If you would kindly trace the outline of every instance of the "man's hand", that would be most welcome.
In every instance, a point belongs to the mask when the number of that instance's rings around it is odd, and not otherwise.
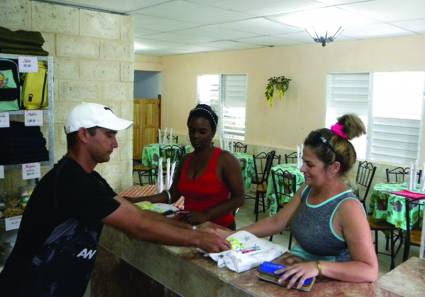
[[[201,249],[210,253],[215,253],[225,251],[230,249],[230,244],[224,239],[215,234],[208,232],[200,231],[196,231],[197,235],[198,242],[197,247]]]
[[[191,212],[186,215],[185,220],[189,223],[193,225],[197,225],[205,222],[209,220],[209,219],[205,213],[199,212]]]

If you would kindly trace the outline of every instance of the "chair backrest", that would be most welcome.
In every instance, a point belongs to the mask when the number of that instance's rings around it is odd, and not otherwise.
[[[420,245],[422,238],[422,227],[421,225],[423,218],[422,216],[424,212],[425,202],[424,200],[412,200],[405,198],[405,211],[406,229],[406,233],[404,237],[404,246],[403,261],[407,260],[409,256],[410,245]],[[417,216],[412,216],[417,218],[413,224],[411,222],[411,214],[414,210],[417,214]]]
[[[398,167],[392,169],[386,168],[386,175],[387,183],[401,183],[405,181],[406,174],[408,174],[408,168]]]
[[[275,151],[271,151],[267,153],[265,152],[261,152],[256,155],[253,156],[254,162],[255,181],[253,181],[257,184],[262,184],[266,182],[269,176],[271,168],[272,167],[275,154]]]
[[[366,204],[365,202],[371,186],[376,170],[376,166],[373,165],[373,163],[366,161],[359,161],[356,177],[356,183],[359,191],[358,193],[358,197],[359,199],[362,203],[366,210]],[[360,193],[360,190],[362,190],[362,193]]]
[[[173,135],[172,138],[171,143],[179,144],[178,143],[178,135]],[[167,138],[170,142],[170,135],[167,135]]]
[[[409,176],[410,168],[408,167],[402,168],[404,167],[398,167],[391,169],[387,168],[386,170],[386,174],[387,182],[390,183],[403,183],[408,176]],[[418,170],[420,171],[417,171],[417,183],[420,184],[422,175],[422,170]]]
[[[234,142],[233,144],[233,148],[235,152],[239,152],[246,153],[247,151],[247,145],[241,142]]]
[[[285,159],[285,163],[287,164],[292,163],[296,163],[297,161],[297,152],[293,152],[288,154],[285,153],[284,157]]]
[[[275,154],[274,158],[273,159],[272,166],[274,166],[280,164],[281,164],[281,155]]]
[[[287,200],[292,199],[295,194],[296,190],[296,176],[288,171],[286,170],[278,169],[272,171],[273,190],[275,195],[278,206],[278,208],[282,208],[282,206],[279,202],[283,200]]]
[[[180,161],[185,153],[185,149],[184,146],[174,145],[169,145],[165,146],[161,146],[160,149],[160,157],[164,159],[165,160],[169,158],[171,160],[171,164],[173,162],[180,162]],[[166,164],[165,162],[162,164]]]

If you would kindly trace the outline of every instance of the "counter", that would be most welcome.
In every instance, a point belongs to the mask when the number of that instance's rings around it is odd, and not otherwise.
[[[303,292],[284,288],[258,280],[254,270],[238,274],[225,269],[219,269],[211,259],[202,257],[194,248],[174,247],[155,244],[134,239],[121,232],[105,225],[98,251],[96,265],[92,278],[92,297],[128,297],[183,296],[187,297],[246,296],[262,297],[285,296],[297,297],[316,296],[348,296],[352,297],[383,296],[425,296],[425,265],[424,260],[412,258],[384,276],[376,283],[364,283],[360,284],[343,282],[326,279],[317,280],[311,292]]]

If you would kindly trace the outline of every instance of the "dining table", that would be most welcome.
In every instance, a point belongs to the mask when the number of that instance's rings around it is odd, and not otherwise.
[[[398,228],[403,230],[407,230],[406,215],[406,197],[397,194],[396,192],[403,190],[407,190],[407,184],[405,183],[397,184],[399,183],[378,183],[373,187],[368,212],[374,218],[380,220],[384,220]],[[421,223],[423,214],[419,210],[419,206],[414,204],[409,204],[409,213],[410,225],[412,226],[418,222],[418,219]],[[422,202],[425,206],[425,200],[420,200]],[[416,189],[415,192],[422,193]]]
[[[273,183],[272,173],[279,169],[285,171],[285,170],[292,174],[294,174],[296,178],[296,190],[300,189],[300,186],[304,184],[305,178],[304,180],[304,175],[297,166],[297,164],[287,163],[279,164],[272,167],[267,183],[267,187],[266,198],[268,202],[269,208],[269,215],[272,216],[278,211],[278,206],[288,202],[291,200],[287,197],[279,197],[279,201],[277,200],[274,192]],[[276,186],[281,187],[281,184]],[[282,189],[278,189],[279,192]]]

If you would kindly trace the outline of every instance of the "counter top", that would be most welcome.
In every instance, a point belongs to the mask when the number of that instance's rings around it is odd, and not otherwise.
[[[304,296],[348,296],[352,297],[383,296],[387,297],[406,296],[425,296],[425,261],[417,258],[412,258],[400,265],[394,270],[385,275],[375,283],[350,283],[327,279],[318,279],[310,292],[303,292],[293,289],[289,290],[257,279],[255,269],[242,273],[235,273],[223,268],[218,268],[215,262],[208,258],[202,257],[194,248],[174,247],[155,244],[134,239],[121,232],[109,227],[105,226],[101,239],[101,247],[113,255],[128,263],[137,270],[147,275],[175,293],[186,297],[213,296],[251,296],[258,297],[289,296],[293,297]]]

